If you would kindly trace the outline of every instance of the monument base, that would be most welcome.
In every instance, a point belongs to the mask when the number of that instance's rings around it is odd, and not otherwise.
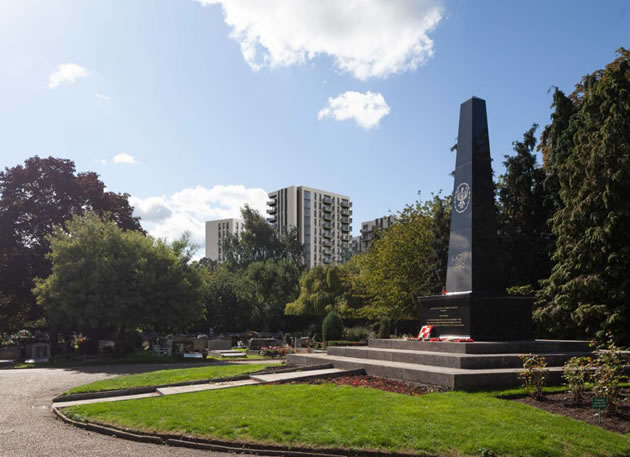
[[[469,292],[437,296],[421,297],[419,310],[421,325],[433,325],[433,335],[439,337],[468,337],[478,341],[505,341],[528,340],[533,338],[532,327],[532,314],[533,298],[518,296],[496,296]]]

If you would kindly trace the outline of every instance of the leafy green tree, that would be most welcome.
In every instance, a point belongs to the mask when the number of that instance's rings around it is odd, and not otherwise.
[[[54,158],[42,158],[35,156],[25,161],[24,165],[20,165],[0,171],[0,330],[15,330],[38,322],[43,325],[43,310],[37,305],[32,292],[34,277],[47,277],[50,273],[50,261],[45,257],[51,247],[47,235],[51,234],[54,226],[61,226],[74,215],[90,211],[106,216],[124,229],[141,230],[138,219],[133,217],[127,194],[118,194],[107,191],[95,172],[76,173],[74,163],[69,160]]]
[[[118,341],[118,348],[123,353],[126,349],[126,336],[128,331],[139,328],[166,331],[182,330],[202,316],[203,310],[201,299],[203,278],[199,271],[189,264],[190,252],[186,237],[169,246],[160,240],[155,240],[137,231],[123,230],[111,221],[105,220],[92,212],[81,216],[75,216],[62,228],[57,226],[48,238],[51,248],[48,258],[52,265],[52,273],[45,279],[37,279],[34,293],[38,302],[45,310],[49,319],[58,326],[81,331],[95,336],[114,335]]]
[[[357,257],[359,277],[354,281],[367,304],[361,309],[362,316],[377,320],[384,314],[394,319],[413,318],[417,316],[417,297],[422,296],[439,294],[445,284],[446,265],[448,249],[448,237],[450,221],[450,199],[445,199],[438,196],[427,202],[407,206],[399,215],[398,222],[384,232],[367,252]]]
[[[253,306],[251,300],[253,286],[241,271],[233,271],[224,264],[214,269],[207,269],[207,276],[203,299],[206,310],[208,326],[219,332],[231,332],[248,330],[255,324],[253,317]]]
[[[299,295],[295,301],[286,304],[285,311],[287,315],[320,317],[323,318],[327,313],[335,308],[342,301],[347,290],[340,277],[342,267],[333,265],[329,266],[320,265],[313,268],[310,271],[303,273],[299,281]]]
[[[553,218],[553,230],[557,240],[552,272],[545,285],[540,306],[535,313],[538,323],[545,329],[558,336],[599,336],[610,329],[621,343],[630,344],[630,280],[627,275],[630,270],[630,172],[630,51],[622,48],[618,57],[604,69],[584,77],[569,98],[573,105],[572,113],[567,120],[564,116],[552,120],[552,126],[545,130],[549,133],[545,146],[548,162],[558,183],[560,204]]]
[[[298,233],[296,228],[280,233],[271,225],[264,218],[259,212],[246,205],[241,211],[244,222],[244,232],[240,235],[228,235],[223,242],[223,248],[226,260],[237,268],[244,268],[252,262],[271,260],[289,259],[302,269],[304,268],[303,248],[298,239]]]
[[[546,176],[544,170],[536,163],[536,156],[533,152],[536,145],[535,132],[538,126],[534,124],[523,136],[523,140],[513,142],[515,156],[505,156],[505,173],[499,179],[498,187],[499,229],[503,266],[508,287],[529,285],[536,288],[539,280],[547,278],[551,269],[550,255],[553,248],[553,238],[548,221],[552,215],[548,206],[545,206],[545,195],[544,184]]]
[[[250,283],[251,301],[253,308],[253,318],[266,331],[279,328],[283,322],[284,310],[287,303],[296,299],[299,291],[299,278],[301,271],[292,259],[285,259],[276,260],[271,259],[250,263],[245,271],[245,276]]]

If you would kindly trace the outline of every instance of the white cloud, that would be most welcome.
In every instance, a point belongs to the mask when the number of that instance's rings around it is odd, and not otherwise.
[[[441,0],[264,0],[196,0],[203,5],[222,5],[225,21],[232,29],[231,37],[239,43],[244,58],[252,69],[283,67],[306,62],[320,56],[330,56],[340,71],[350,73],[355,77],[362,80],[373,77],[383,78],[393,74],[415,69],[433,55],[433,42],[428,35],[442,19]]]
[[[95,95],[97,99],[106,101],[110,101],[111,99],[111,97],[102,93],[98,93],[98,91]]]
[[[61,64],[57,66],[56,71],[49,75],[49,88],[55,88],[64,83],[74,83],[77,79],[87,77],[87,70],[83,67],[74,63],[69,63],[67,64]]]
[[[377,126],[382,118],[390,113],[391,109],[387,104],[382,94],[370,92],[362,93],[354,91],[347,91],[334,98],[329,98],[326,106],[318,112],[318,119],[332,118],[339,121],[354,119],[357,125],[367,130]]]
[[[131,155],[126,153],[120,153],[116,155],[115,155],[112,160],[114,164],[136,164],[138,163],[136,159]]]
[[[130,202],[134,207],[134,215],[141,217],[142,227],[155,237],[166,238],[169,242],[177,239],[186,231],[191,232],[191,241],[201,247],[197,254],[202,257],[205,253],[205,221],[225,218],[240,217],[240,208],[246,204],[264,214],[266,208],[267,194],[262,188],[247,188],[241,185],[218,185],[211,188],[200,186],[184,189],[169,196],[155,196],[142,199],[134,196],[130,196]]]

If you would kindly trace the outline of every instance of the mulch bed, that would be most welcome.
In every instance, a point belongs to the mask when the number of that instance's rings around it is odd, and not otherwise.
[[[604,410],[602,410],[602,423],[598,425],[598,414],[597,409],[591,408],[592,392],[586,392],[584,400],[579,404],[574,404],[570,395],[566,392],[551,394],[546,394],[540,402],[530,397],[520,398],[515,400],[547,411],[555,414],[559,414],[589,423],[617,433],[624,434],[630,433],[630,388],[622,389],[622,395],[625,399],[618,408],[617,415],[610,415]]]
[[[367,387],[385,391],[415,396],[430,393],[444,391],[440,387],[412,383],[408,383],[382,378],[364,375],[357,376],[345,376],[330,378],[315,378],[291,382],[297,384],[326,384],[331,383],[339,385],[349,385],[355,387]]]

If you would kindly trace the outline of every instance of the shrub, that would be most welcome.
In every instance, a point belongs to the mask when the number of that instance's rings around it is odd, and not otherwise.
[[[342,318],[335,311],[331,311],[325,318],[322,324],[322,337],[324,341],[334,340],[338,340],[342,338],[344,327]]]
[[[519,374],[523,381],[523,385],[526,390],[534,399],[539,400],[543,398],[543,389],[547,375],[550,371],[545,367],[547,366],[546,359],[542,356],[534,354],[525,354],[520,356],[524,370]]]
[[[358,326],[350,328],[345,328],[343,338],[350,341],[360,341],[369,339],[370,332],[367,328]]]
[[[390,337],[391,331],[391,318],[387,317],[382,317],[380,322],[379,333],[379,338],[385,339]]]
[[[563,378],[565,381],[569,392],[572,396],[574,403],[580,403],[584,399],[585,385],[588,380],[592,361],[591,357],[573,357],[563,365]]]
[[[593,368],[592,377],[593,387],[593,391],[596,397],[602,397],[607,399],[608,414],[616,414],[618,406],[624,400],[620,395],[620,384],[627,379],[624,372],[625,358],[623,354],[615,344],[612,336],[609,332],[608,337],[608,342],[603,345],[598,352],[598,356],[592,364]]]

